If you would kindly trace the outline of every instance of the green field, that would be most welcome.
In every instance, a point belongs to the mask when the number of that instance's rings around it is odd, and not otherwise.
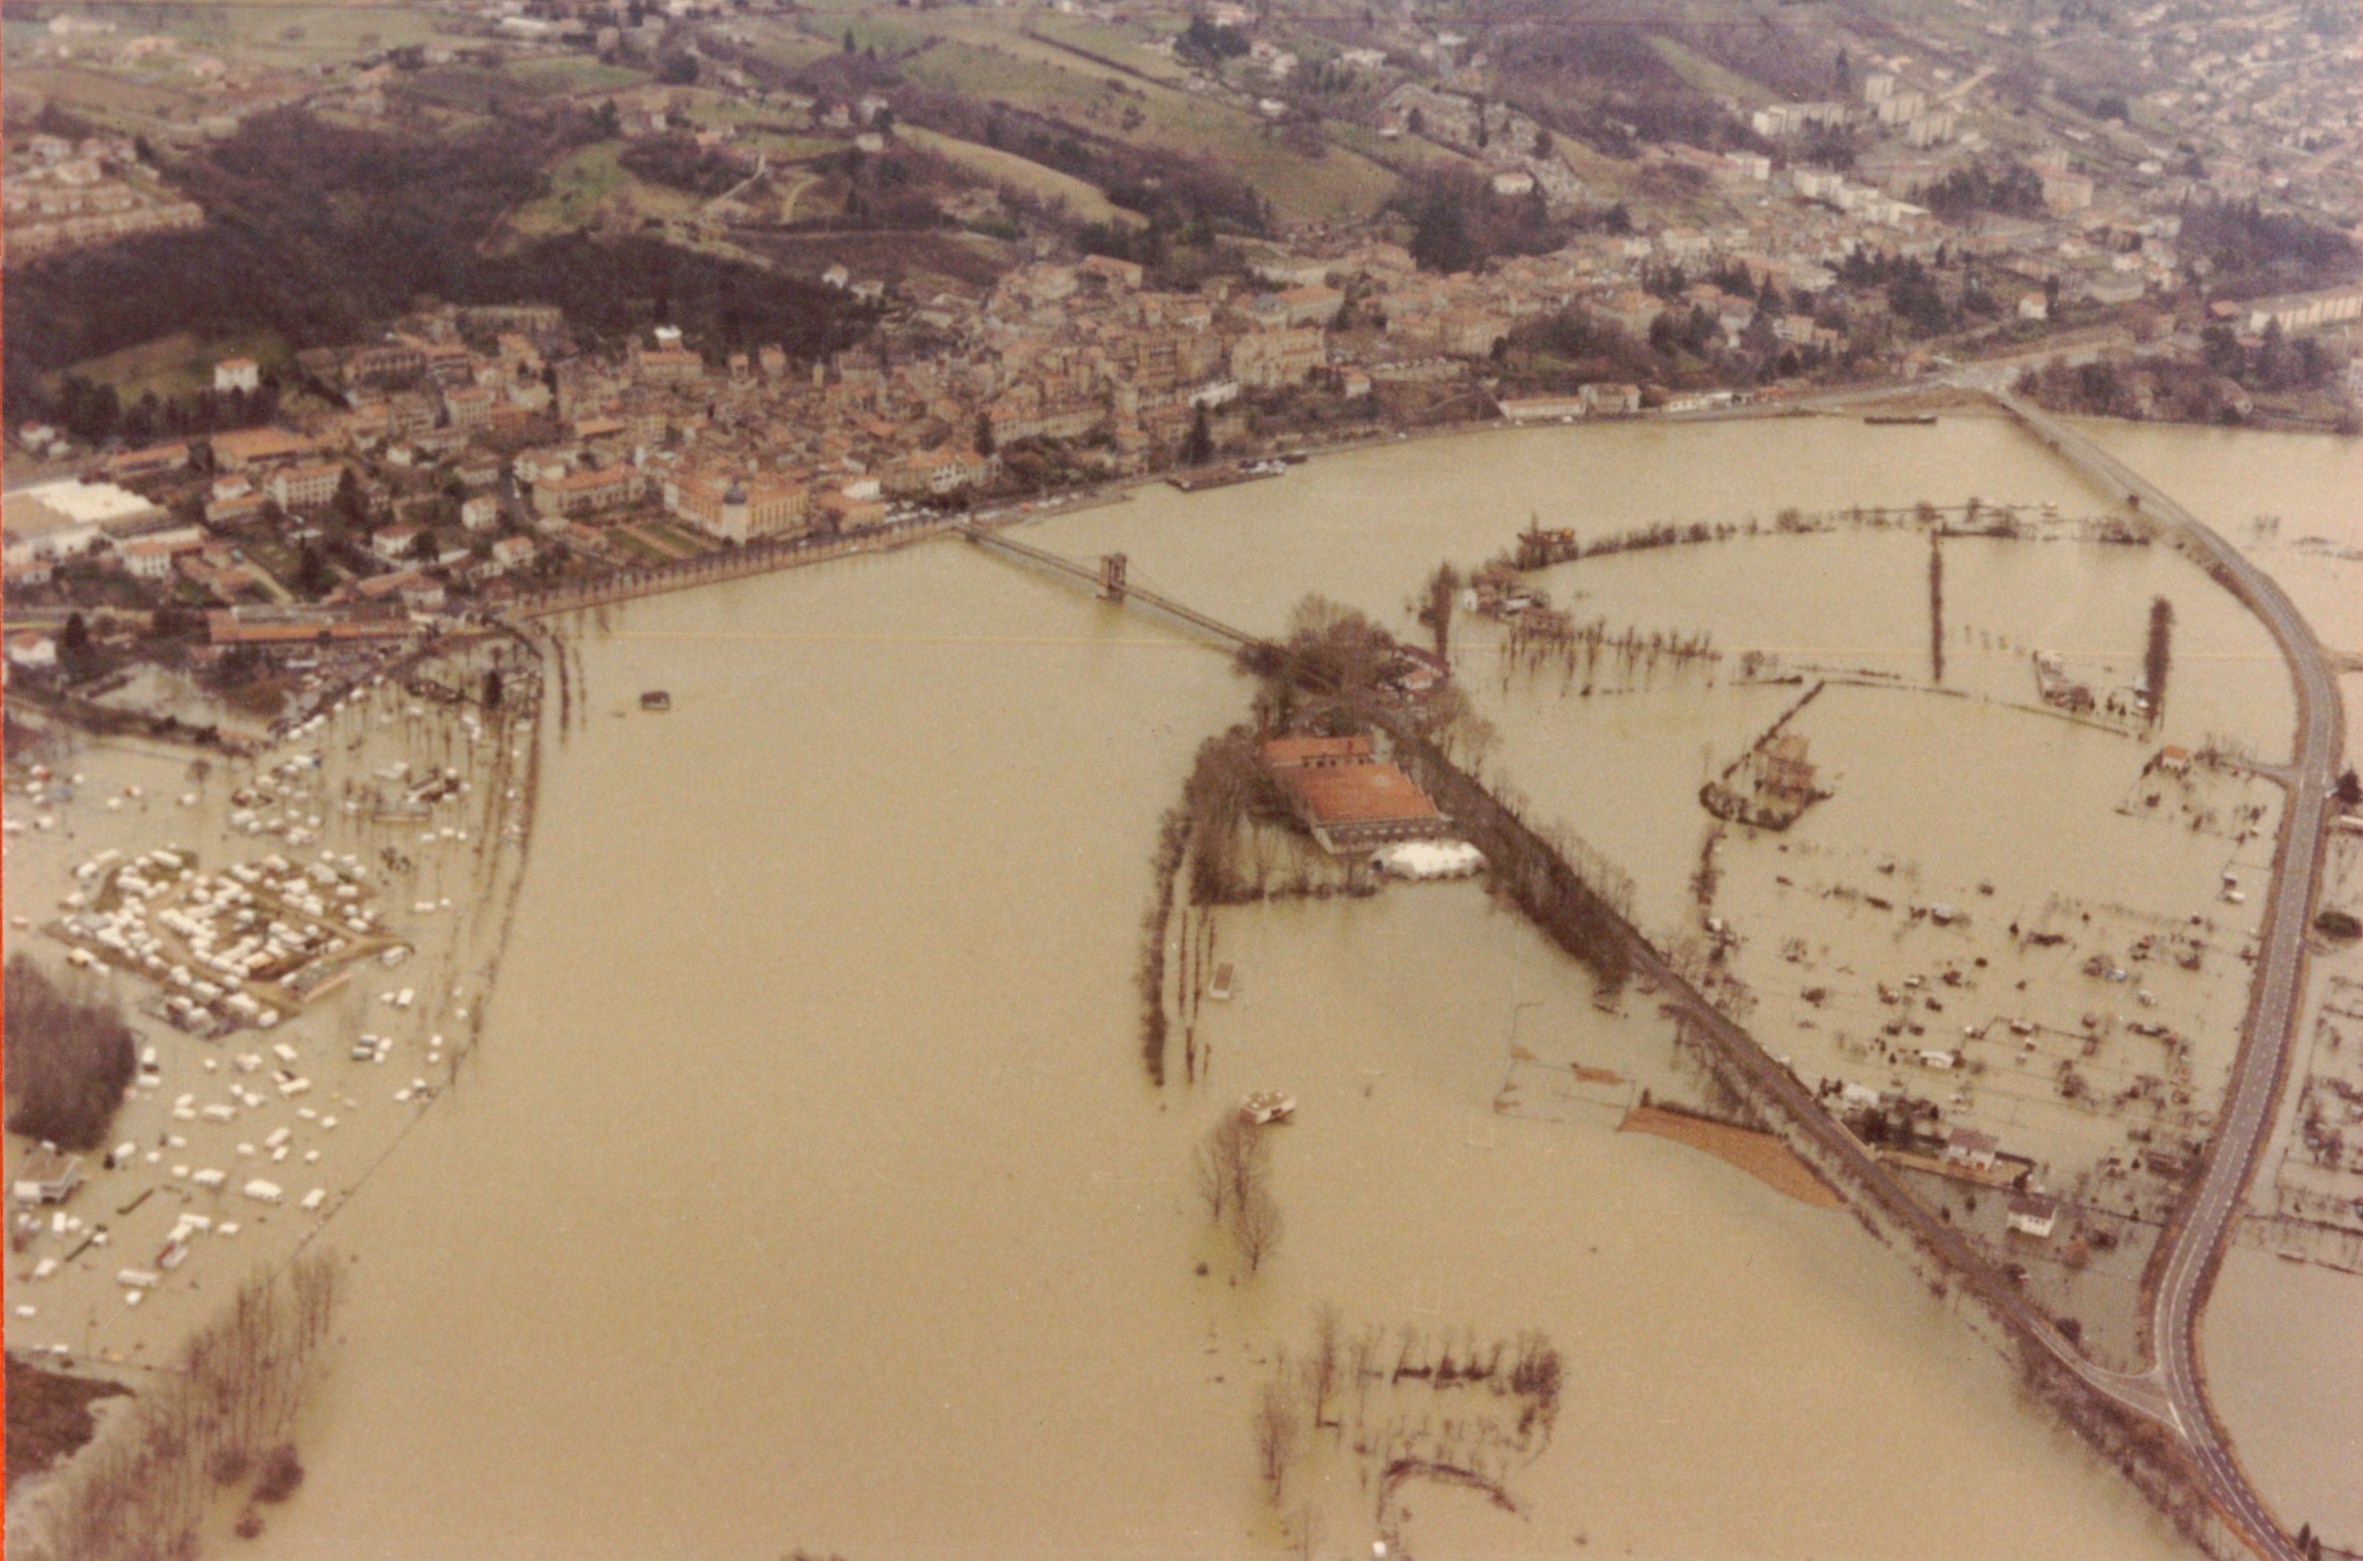
[[[674,561],[674,556],[636,534],[633,528],[626,526],[615,526],[605,532],[606,539],[631,556],[632,562],[642,564],[666,564]]]
[[[561,95],[618,91],[646,84],[649,78],[642,72],[604,64],[593,58],[572,55],[514,60],[505,65],[505,73],[536,93]]]
[[[126,123],[142,119],[193,118],[199,111],[198,100],[188,94],[90,69],[63,67],[12,70],[13,86],[37,92],[63,107],[99,116],[117,116]]]
[[[1145,46],[1159,37],[1172,37],[1186,22],[1166,29],[1106,23],[1082,17],[1045,13],[1027,17],[1026,30],[1054,43],[1066,45],[1155,80],[1173,84],[1185,83],[1192,74],[1189,68],[1164,55],[1150,52]]]
[[[1284,221],[1366,214],[1385,202],[1397,183],[1391,173],[1357,153],[1338,148],[1314,158],[1289,150],[1254,114],[1229,104],[1130,76],[1080,59],[1050,43],[1007,34],[987,43],[961,41],[947,25],[945,39],[903,63],[906,73],[928,83],[1067,121],[1127,142],[1207,158],[1255,186]]]
[[[903,126],[896,133],[913,146],[945,157],[996,183],[1013,186],[1044,201],[1064,201],[1070,213],[1091,222],[1117,222],[1139,226],[1146,221],[1140,215],[1111,203],[1099,189],[1088,182],[1011,153],[914,126]]]
[[[1709,95],[1732,98],[1744,107],[1759,107],[1779,100],[1780,95],[1749,78],[1726,69],[1667,36],[1653,35],[1649,40],[1650,46],[1667,65],[1689,85]]]
[[[551,166],[549,191],[512,212],[505,226],[512,235],[528,239],[611,223],[630,225],[647,216],[680,216],[694,210],[698,203],[692,195],[644,182],[619,163],[623,142],[603,142],[578,150]]]
[[[250,356],[267,368],[283,363],[290,356],[286,343],[274,332],[260,331],[221,338],[202,338],[189,332],[179,332],[76,364],[66,372],[78,374],[95,383],[112,386],[126,404],[151,391],[164,398],[211,388],[213,364],[220,358]]]
[[[800,31],[772,29],[764,35],[756,50],[760,59],[793,69],[808,65],[834,51],[834,46],[817,36]]]
[[[399,77],[391,85],[406,97],[429,104],[463,111],[485,109],[498,101],[555,99],[573,93],[572,72],[557,70],[530,71],[526,66],[564,66],[576,62],[551,60],[511,63],[496,69],[467,65],[442,66]],[[593,61],[581,61],[594,70],[604,70]]]
[[[767,153],[775,170],[785,164],[795,164],[842,151],[845,143],[825,137],[772,131],[757,130],[741,134],[741,144]]]
[[[663,543],[669,543],[690,556],[712,551],[716,547],[712,540],[688,529],[682,525],[669,520],[657,520],[641,524],[641,530]]]
[[[235,6],[193,5],[158,9],[154,16],[143,16],[140,29],[172,35],[194,50],[217,54],[240,63],[277,67],[312,65],[351,58],[378,50],[433,42],[463,43],[469,40],[438,33],[438,8],[427,5],[376,4],[352,8],[314,3],[310,0],[251,0]]]

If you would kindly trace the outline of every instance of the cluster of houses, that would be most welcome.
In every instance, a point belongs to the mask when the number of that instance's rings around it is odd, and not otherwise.
[[[139,234],[194,229],[204,222],[203,208],[161,186],[140,160],[135,142],[128,137],[92,136],[77,141],[53,134],[34,134],[9,147],[4,176],[0,176],[0,230],[9,256],[19,259],[110,242]]]
[[[1879,1090],[1846,1081],[1825,1080],[1822,1091],[1853,1131],[1870,1132],[1875,1124],[1880,1156],[1901,1165],[2006,1193],[2005,1221],[2007,1231],[2042,1243],[2054,1235],[2060,1204],[2034,1187],[2036,1167],[2032,1159],[2006,1151],[1995,1134],[1963,1123],[1939,1122],[1932,1103],[1910,1097],[1900,1090]]]

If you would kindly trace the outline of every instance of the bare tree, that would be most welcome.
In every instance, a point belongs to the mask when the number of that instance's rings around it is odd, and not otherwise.
[[[1320,1510],[1309,1502],[1298,1504],[1291,1517],[1290,1523],[1294,1532],[1300,1561],[1310,1561],[1325,1534],[1325,1524]]]
[[[1251,1423],[1259,1467],[1271,1500],[1276,1506],[1282,1497],[1287,1469],[1294,1458],[1301,1430],[1301,1414],[1284,1369],[1263,1385]]]
[[[1351,1374],[1356,1400],[1356,1419],[1358,1424],[1363,1419],[1369,1383],[1376,1369],[1376,1360],[1381,1341],[1379,1330],[1374,1324],[1364,1324],[1348,1343],[1348,1368]]]
[[[1327,1422],[1328,1406],[1337,1389],[1340,1367],[1339,1318],[1335,1305],[1325,1301],[1315,1309],[1313,1347],[1306,1366],[1306,1382],[1312,1397],[1312,1421],[1315,1429],[1322,1428]]]
[[[82,994],[54,982],[27,954],[10,957],[0,982],[0,1008],[6,1012],[4,1065],[9,1131],[71,1149],[90,1149],[104,1141],[135,1070],[134,1039],[116,1004],[103,990]]]
[[[1262,1125],[1234,1112],[1226,1114],[1213,1131],[1211,1139],[1216,1159],[1228,1184],[1230,1206],[1235,1215],[1244,1208],[1251,1194],[1262,1187],[1268,1175],[1269,1147]]]
[[[1282,1230],[1282,1219],[1277,1205],[1265,1189],[1258,1184],[1234,1211],[1234,1231],[1251,1273],[1259,1272],[1261,1263],[1273,1253],[1279,1242]]]
[[[1455,600],[1462,582],[1455,568],[1448,561],[1439,565],[1427,584],[1427,600],[1418,613],[1419,618],[1432,632],[1436,654],[1441,657],[1448,654]]]
[[[1195,1146],[1192,1152],[1193,1185],[1199,1197],[1207,1206],[1210,1222],[1219,1223],[1229,1202],[1231,1182],[1228,1168],[1221,1159],[1219,1131]]]
[[[1415,1352],[1421,1351],[1424,1346],[1424,1337],[1420,1329],[1414,1324],[1406,1323],[1400,1327],[1398,1338],[1398,1357],[1391,1374],[1391,1381],[1399,1381],[1414,1371],[1411,1361]]]

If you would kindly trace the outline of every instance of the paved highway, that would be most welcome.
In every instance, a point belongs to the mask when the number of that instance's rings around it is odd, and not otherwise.
[[[2299,1553],[2249,1484],[2212,1413],[2198,1357],[2197,1326],[2220,1255],[2241,1216],[2246,1186],[2271,1130],[2287,1056],[2302,1011],[2306,933],[2332,809],[2333,776],[2343,746],[2341,705],[2331,666],[2306,624],[2279,586],[2227,542],[2136,473],[2057,420],[1997,387],[1996,399],[2061,454],[2154,520],[2174,530],[2233,581],[2240,597],[2268,626],[2292,671],[2298,718],[2293,762],[2280,778],[2288,792],[2249,1011],[2213,1142],[2198,1181],[2170,1225],[2150,1325],[2153,1370],[2139,1379],[2100,1373],[2078,1359],[2080,1374],[2129,1405],[2157,1413],[2145,1402],[2162,1393],[2168,1422],[2181,1435],[2223,1512],[2247,1531],[2259,1553],[2283,1561],[2297,1561]]]

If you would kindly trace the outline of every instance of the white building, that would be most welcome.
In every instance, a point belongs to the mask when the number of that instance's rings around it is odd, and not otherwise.
[[[2008,1205],[2007,1221],[2010,1231],[2046,1241],[2052,1234],[2056,1224],[2057,1206],[2050,1198],[2024,1193],[2012,1196]]]
[[[41,557],[59,558],[83,551],[103,535],[120,534],[159,517],[162,512],[146,498],[114,484],[67,479],[15,489],[0,499],[0,529],[5,535],[4,554],[6,563],[17,564]]]

